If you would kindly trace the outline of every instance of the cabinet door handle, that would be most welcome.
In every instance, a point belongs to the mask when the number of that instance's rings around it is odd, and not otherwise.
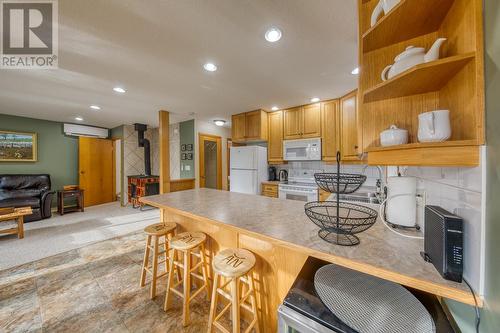
[[[353,147],[356,149],[358,149],[358,146],[356,145]]]

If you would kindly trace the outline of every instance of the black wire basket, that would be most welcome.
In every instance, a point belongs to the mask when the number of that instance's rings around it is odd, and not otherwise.
[[[340,152],[337,152],[337,173],[318,173],[314,174],[317,185],[322,189],[331,193],[336,193],[336,201],[314,202],[308,202],[304,207],[305,213],[310,219],[314,223],[320,227],[318,234],[325,241],[336,244],[346,246],[358,245],[360,241],[356,234],[368,229],[376,222],[378,214],[376,210],[361,205],[345,202],[340,202],[340,194],[345,194],[352,193],[359,189],[366,180],[366,175],[340,173]]]
[[[352,193],[358,190],[366,180],[367,177],[364,175],[355,174],[339,173],[316,173],[314,176],[318,186],[325,191],[332,193],[336,193],[347,194]]]
[[[364,206],[346,202],[327,201],[323,202],[316,201],[314,202],[308,202],[305,206],[305,213],[311,221],[321,228],[318,234],[323,240],[339,245],[350,246],[359,244],[360,240],[355,234],[362,232],[370,228],[376,221],[378,215],[376,210]]]

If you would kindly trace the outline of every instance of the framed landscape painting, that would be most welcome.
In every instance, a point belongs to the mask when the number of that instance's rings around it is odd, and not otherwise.
[[[13,132],[0,130],[0,162],[33,162],[37,161],[37,134],[33,133]]]

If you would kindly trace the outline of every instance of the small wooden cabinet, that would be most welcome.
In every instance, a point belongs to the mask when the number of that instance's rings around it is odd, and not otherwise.
[[[336,156],[337,152],[340,148],[340,140],[339,107],[339,99],[323,102],[321,104],[321,122],[322,144],[322,160],[329,162],[336,162]]]
[[[284,112],[284,139],[294,139],[320,137],[321,135],[321,112],[320,103],[317,103],[293,108],[282,111]]]
[[[340,99],[340,143],[341,159],[344,161],[359,161],[359,156],[358,129],[359,116],[358,118],[357,97],[357,91],[353,91]]]
[[[253,111],[235,115],[232,116],[232,140],[235,142],[260,141],[267,141],[268,137],[268,122],[267,113],[263,110],[256,110]]]
[[[278,198],[278,182],[263,182],[262,185],[262,195],[265,196],[269,197]]]
[[[268,164],[279,164],[283,163],[283,111],[277,111],[275,112],[268,113],[268,125],[269,129],[268,138]]]

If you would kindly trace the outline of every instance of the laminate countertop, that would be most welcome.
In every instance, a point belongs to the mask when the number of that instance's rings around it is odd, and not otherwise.
[[[318,235],[319,228],[304,214],[304,202],[237,193],[203,188],[140,198],[142,202],[183,216],[201,218],[217,224],[222,224],[252,234],[271,239],[291,248],[300,250],[310,255],[356,270],[421,290],[469,304],[474,304],[473,296],[464,283],[457,283],[443,279],[431,264],[424,261],[420,255],[423,248],[423,240],[406,238],[389,231],[379,219],[370,229],[357,235],[360,239],[360,244],[356,246],[341,246],[329,243],[321,239]]]

